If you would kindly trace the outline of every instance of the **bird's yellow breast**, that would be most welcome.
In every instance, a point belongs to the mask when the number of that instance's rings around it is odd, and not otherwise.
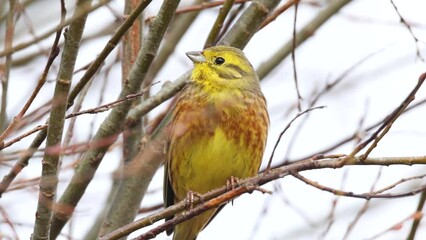
[[[234,94],[227,97],[216,99],[213,104],[193,96],[189,102],[179,102],[179,109],[175,109],[175,120],[172,126],[169,154],[172,158],[169,162],[169,175],[176,199],[182,200],[189,190],[199,193],[203,193],[226,184],[231,177],[244,178],[255,175],[259,168],[266,140],[266,131],[268,123],[268,118],[264,110],[266,106],[263,97],[258,101],[253,101],[253,97],[246,98]]]
[[[172,161],[171,169],[179,169],[170,177],[179,181],[173,181],[175,193],[179,199],[185,197],[188,190],[194,191],[200,193],[204,193],[208,191],[221,186],[225,184],[228,179],[232,176],[240,178],[244,178],[255,174],[257,171],[258,164],[246,164],[253,156],[252,151],[243,147],[239,142],[234,139],[229,139],[221,128],[217,128],[212,135],[201,138],[196,142],[187,147],[180,144],[175,147],[182,147],[174,151],[179,153],[179,161]]]

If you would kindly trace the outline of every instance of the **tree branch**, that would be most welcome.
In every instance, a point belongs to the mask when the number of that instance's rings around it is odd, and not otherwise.
[[[220,9],[219,13],[215,21],[203,47],[204,49],[209,47],[214,46],[217,41],[219,34],[220,30],[222,29],[223,23],[225,20],[234,3],[234,0],[225,0],[223,5]]]
[[[70,25],[69,30],[65,32],[65,41],[64,50],[62,55],[60,68],[57,77],[52,104],[52,110],[50,116],[47,132],[46,146],[42,163],[42,173],[40,181],[40,185],[39,196],[35,221],[34,230],[31,238],[34,240],[41,239],[48,239],[51,223],[52,214],[56,193],[58,181],[58,175],[60,155],[55,153],[52,149],[61,147],[62,134],[64,129],[65,115],[67,107],[67,97],[71,84],[75,65],[82,36],[86,21],[87,15],[79,18]],[[74,16],[83,8],[90,6],[91,1],[78,0]],[[62,9],[64,9],[65,2],[61,1]]]
[[[225,186],[208,192],[195,199],[193,209],[189,210],[178,218],[175,218],[162,224],[150,231],[150,233],[157,234],[181,222],[197,215],[211,208],[224,204],[237,197],[245,193],[251,192],[255,190],[255,186],[260,186],[277,179],[283,178],[289,175],[307,170],[331,168],[331,169],[340,168],[350,165],[379,165],[383,166],[400,165],[426,164],[426,156],[412,157],[388,157],[376,158],[370,157],[363,160],[362,157],[354,157],[348,161],[349,156],[341,156],[343,157],[316,159],[307,159],[267,171],[254,177],[242,180],[237,188],[230,190]],[[184,200],[168,208],[138,220],[120,228],[102,237],[101,240],[114,240],[128,235],[137,230],[153,224],[167,217],[175,215],[183,211],[187,210],[187,205],[186,200]],[[420,192],[419,191],[403,194],[403,196],[411,196]],[[141,237],[135,239],[149,239],[145,234]],[[383,195],[378,195],[377,198],[383,198]],[[205,202],[200,204],[201,199]],[[348,163],[344,166],[342,163]]]
[[[97,9],[105,5],[112,0],[100,0],[100,1],[92,6],[88,5],[85,9],[81,9],[71,18],[66,20],[57,26],[42,34],[38,37],[31,40],[6,49],[2,52],[0,52],[0,57],[2,57],[12,53],[15,53],[26,48],[31,46],[35,43],[39,42],[47,38],[59,30],[69,25],[73,22],[83,17]]]

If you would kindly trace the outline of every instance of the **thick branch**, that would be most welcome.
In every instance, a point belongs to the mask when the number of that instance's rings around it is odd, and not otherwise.
[[[48,239],[54,202],[56,197],[56,192],[58,180],[58,174],[60,155],[51,150],[61,147],[61,143],[65,119],[65,114],[67,107],[67,98],[71,83],[82,36],[86,21],[87,15],[73,22],[70,26],[68,32],[65,32],[65,45],[58,74],[53,98],[52,111],[51,111],[47,133],[46,147],[42,164],[42,175],[40,181],[40,186],[38,203],[34,228],[32,239]],[[77,10],[74,15],[82,8],[89,7],[92,2],[81,0],[77,2]]]
[[[131,126],[125,124],[122,137],[123,141],[122,151],[123,159],[114,174],[115,176],[107,199],[106,206],[99,215],[97,220],[94,224],[90,231],[94,236],[86,235],[86,239],[93,239],[104,234],[120,227],[132,221],[136,215],[140,205],[140,199],[138,199],[138,188],[130,188],[126,186],[124,181],[122,181],[125,171],[124,167],[129,162],[137,155],[140,149],[140,143],[141,139],[144,134],[144,127],[148,121],[147,118],[141,118]],[[122,82],[124,83],[137,57],[138,52],[141,47],[142,42],[143,24],[143,15],[141,14],[135,22],[130,30],[126,34],[122,41]],[[125,0],[124,15],[128,15],[138,4],[139,0]],[[139,99],[132,104],[135,106],[141,103],[142,99]],[[144,86],[148,85],[145,78]],[[147,93],[144,98],[149,95],[149,90]]]

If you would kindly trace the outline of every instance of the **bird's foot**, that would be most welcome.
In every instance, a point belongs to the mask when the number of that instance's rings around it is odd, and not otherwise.
[[[192,209],[194,207],[195,199],[198,198],[200,203],[204,202],[202,195],[196,192],[189,190],[188,190],[186,198],[186,206],[188,209]]]
[[[227,180],[226,184],[227,188],[228,191],[232,190],[236,188],[240,185],[240,179],[236,177],[232,176]],[[231,200],[231,204],[233,205],[233,200]]]
[[[236,177],[232,176],[227,180],[226,184],[228,192],[230,190],[232,190],[236,188],[240,185],[240,179]]]

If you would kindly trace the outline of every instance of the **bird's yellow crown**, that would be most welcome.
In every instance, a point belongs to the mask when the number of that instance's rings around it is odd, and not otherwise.
[[[200,52],[188,52],[187,55],[194,63],[194,67],[191,79],[204,87],[204,90],[212,94],[215,92],[222,92],[225,90],[246,90],[259,91],[258,78],[253,68],[242,51],[236,48],[227,46],[215,46],[217,47],[208,48]],[[257,83],[253,83],[254,80]]]

